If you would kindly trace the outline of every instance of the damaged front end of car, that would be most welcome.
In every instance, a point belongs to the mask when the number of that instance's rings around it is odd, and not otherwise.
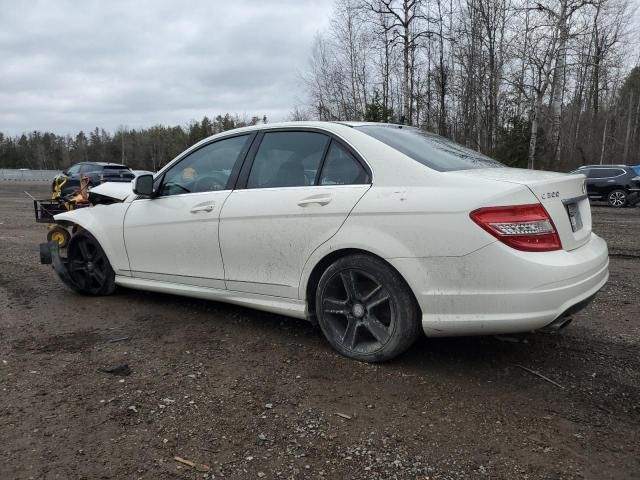
[[[131,184],[115,183],[105,183],[92,189],[88,193],[88,204],[78,209],[70,209],[65,212],[57,214],[52,217],[55,228],[66,231],[71,240],[63,245],[56,241],[50,240],[39,245],[40,259],[41,264],[51,265],[64,284],[71,289],[78,290],[82,288],[76,279],[68,255],[68,248],[64,248],[79,234],[99,234],[102,230],[110,228],[106,213],[110,210],[112,205],[123,204],[132,193]]]

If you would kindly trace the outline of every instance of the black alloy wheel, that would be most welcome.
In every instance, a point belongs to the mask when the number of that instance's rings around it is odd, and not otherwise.
[[[316,297],[316,311],[320,326],[326,338],[337,351],[346,356],[364,361],[375,362],[389,360],[406,350],[415,340],[419,334],[419,315],[413,296],[400,275],[383,261],[367,255],[355,255],[339,259],[327,269],[320,280]]]
[[[71,238],[67,252],[67,271],[73,283],[73,289],[82,294],[99,296],[111,294],[115,289],[115,274],[103,250],[96,239],[87,232],[80,232]]]

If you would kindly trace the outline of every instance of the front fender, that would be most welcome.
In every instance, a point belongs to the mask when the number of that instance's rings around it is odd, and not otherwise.
[[[117,275],[129,275],[130,268],[124,242],[124,234],[123,229],[124,217],[130,203],[115,203],[110,205],[99,205],[77,209],[54,216],[56,223],[63,224],[75,224],[86,230],[97,239],[105,253],[113,269]]]

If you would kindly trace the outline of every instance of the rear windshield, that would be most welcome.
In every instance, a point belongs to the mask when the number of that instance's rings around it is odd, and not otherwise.
[[[469,149],[443,137],[411,127],[366,125],[355,127],[359,130],[395,149],[426,166],[438,171],[450,171],[497,167],[505,167],[501,163],[476,151]]]
[[[634,171],[636,175],[640,175],[640,165],[635,165],[637,166],[633,166],[632,168]]]

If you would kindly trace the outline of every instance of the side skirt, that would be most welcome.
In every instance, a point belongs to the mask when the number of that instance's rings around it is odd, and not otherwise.
[[[230,303],[286,316],[308,320],[306,302],[302,300],[248,293],[235,291],[187,285],[116,275],[115,280],[116,285],[128,288],[157,292],[223,302]]]

